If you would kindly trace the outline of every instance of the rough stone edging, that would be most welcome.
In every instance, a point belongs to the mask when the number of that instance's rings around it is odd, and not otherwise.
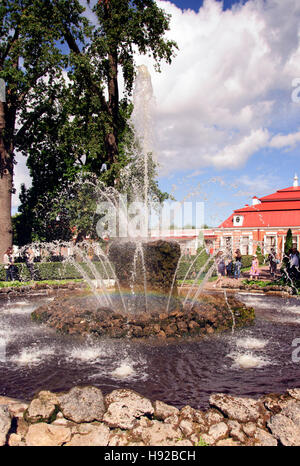
[[[283,395],[269,394],[256,399],[219,394],[212,394],[209,401],[210,406],[205,412],[188,406],[179,409],[159,401],[153,402],[132,390],[124,389],[115,390],[104,397],[101,391],[95,387],[73,387],[68,393],[54,393],[41,390],[29,404],[5,397],[0,397],[0,444],[11,446],[57,446],[61,445],[102,446],[201,446],[205,445],[222,446],[300,446],[300,388],[290,389]]]

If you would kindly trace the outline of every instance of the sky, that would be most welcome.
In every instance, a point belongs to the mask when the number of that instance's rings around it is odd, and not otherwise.
[[[149,57],[137,57],[136,62],[147,66],[151,76],[154,98],[153,123],[154,144],[153,150],[159,163],[159,186],[164,191],[171,192],[178,201],[204,202],[205,223],[211,226],[217,226],[231,214],[233,210],[251,203],[254,195],[259,197],[292,185],[295,172],[300,176],[299,161],[300,139],[300,6],[299,0],[224,0],[181,0],[165,1],[157,0],[158,5],[171,15],[170,30],[166,35],[177,42],[179,48],[171,65],[161,64],[161,73],[156,73]],[[22,180],[28,185],[29,179],[23,158],[16,167],[16,184],[17,190]],[[14,195],[14,210],[18,204],[18,198]]]

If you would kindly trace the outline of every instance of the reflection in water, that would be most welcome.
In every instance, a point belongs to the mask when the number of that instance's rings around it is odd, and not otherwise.
[[[0,339],[5,348],[5,358],[0,359],[0,394],[29,400],[40,388],[56,391],[66,390],[75,385],[93,384],[107,393],[116,388],[131,388],[152,399],[158,399],[179,407],[188,404],[197,408],[207,408],[210,393],[221,392],[256,397],[265,393],[280,392],[299,385],[300,365],[292,362],[292,341],[296,338],[300,338],[300,327],[295,314],[300,313],[300,305],[296,298],[285,298],[240,294],[239,298],[256,309],[255,325],[243,329],[203,338],[197,342],[180,342],[176,344],[155,345],[124,340],[95,339],[91,338],[85,339],[57,334],[54,330],[31,321],[30,312],[42,301],[10,303],[0,309]]]

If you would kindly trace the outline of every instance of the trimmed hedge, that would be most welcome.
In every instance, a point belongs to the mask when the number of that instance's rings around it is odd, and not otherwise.
[[[83,278],[82,275],[73,264],[61,262],[36,262],[34,265],[37,280],[52,280],[75,279]],[[210,256],[204,251],[197,259],[193,265],[188,275],[187,279],[193,279],[203,266]],[[177,270],[177,280],[183,280],[188,270],[195,258],[195,256],[188,256],[182,259]],[[113,279],[115,274],[107,267],[108,276],[100,262],[96,261],[92,263],[96,270],[103,279]],[[16,263],[18,270],[20,280],[25,281],[30,281],[30,273],[25,263]],[[242,258],[242,267],[247,268],[251,266],[253,255],[244,255]],[[82,263],[77,264],[82,268],[84,273],[86,273],[88,277],[92,279],[96,278],[86,263]],[[0,281],[4,281],[6,277],[6,272],[3,265],[0,265]],[[202,278],[213,264],[213,259],[211,259],[204,272]],[[261,265],[263,263],[259,261]]]
[[[73,265],[69,263],[55,262],[35,262],[34,267],[37,280],[52,280],[75,279],[83,278],[79,270]],[[18,269],[19,279],[23,281],[30,281],[30,273],[25,263],[16,263],[15,265]],[[113,279],[113,273],[108,268],[108,276],[100,262],[92,262],[95,269],[103,279]],[[82,263],[77,264],[82,268],[84,273],[90,278],[93,279],[97,278],[86,264]],[[3,265],[0,265],[0,280],[4,281],[6,277],[6,271]]]
[[[196,260],[193,265],[192,264],[195,259],[195,256],[188,256],[182,259],[179,265],[177,272],[177,280],[183,280],[191,265],[192,265],[187,277],[187,279],[191,279],[195,278],[195,274],[197,274],[207,261],[209,259],[209,255],[204,251],[203,251]],[[213,259],[211,259],[203,272],[203,276],[208,271],[213,264]],[[203,278],[202,276],[198,278]]]

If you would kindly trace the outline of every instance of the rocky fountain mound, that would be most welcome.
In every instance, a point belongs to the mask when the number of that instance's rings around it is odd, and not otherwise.
[[[110,294],[107,299],[110,304],[103,305],[100,298],[91,293],[83,292],[68,294],[40,307],[32,313],[32,320],[46,323],[63,333],[85,335],[90,334],[101,337],[105,336],[113,338],[145,338],[158,337],[162,339],[174,339],[182,337],[194,337],[249,324],[254,320],[254,311],[248,308],[233,297],[226,297],[221,295],[201,294],[196,301],[182,301],[178,295],[177,286],[175,278],[177,266],[180,256],[180,247],[177,242],[158,241],[139,243],[128,241],[112,243],[109,252],[110,261],[114,266],[117,281],[116,292]]]

